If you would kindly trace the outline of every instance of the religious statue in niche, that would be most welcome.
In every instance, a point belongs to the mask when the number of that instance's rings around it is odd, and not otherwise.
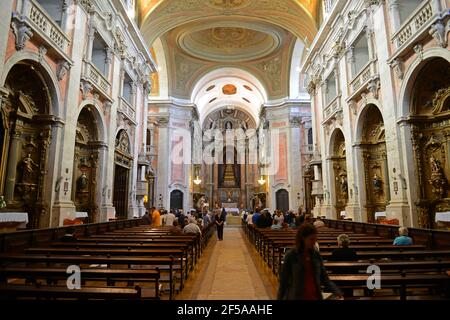
[[[86,174],[86,172],[82,172],[81,176],[77,179],[77,192],[81,192],[81,191],[85,190],[88,185],[88,178]]]
[[[439,161],[432,156],[431,155],[430,160],[431,170],[432,174],[435,174],[440,172],[440,166]]]
[[[339,172],[335,179],[336,179],[336,183],[337,191],[335,192],[339,192],[339,198],[338,200],[343,203],[345,203],[348,198],[348,188],[347,175],[346,170],[343,169],[340,165],[336,165],[335,168],[336,172]]]
[[[230,202],[232,201],[232,197],[233,197],[232,191],[228,191],[227,194],[227,201]]]
[[[341,191],[341,195],[342,199],[347,199],[348,197],[348,185],[347,178],[345,174],[341,174],[340,179]]]
[[[35,163],[31,157],[31,154],[28,153],[22,161],[23,169],[23,174],[22,181],[23,183],[28,182],[32,182],[32,177],[34,172],[34,168],[38,168],[40,166],[39,165]]]
[[[438,199],[440,199],[444,197],[446,185],[447,185],[447,182],[442,172],[441,167],[440,161],[438,160],[432,155],[430,158],[431,174],[431,179],[429,179],[429,183],[432,187],[432,192],[434,196]]]
[[[243,120],[241,120],[241,128],[245,131],[247,131],[248,127],[247,123]]]
[[[382,181],[379,176],[375,173],[373,179],[373,187],[376,194],[377,192],[377,194],[382,192]]]
[[[231,121],[227,121],[225,125],[225,129],[227,130],[231,130],[232,129],[232,125]]]
[[[129,153],[129,140],[128,135],[125,130],[122,130],[116,140],[116,149],[117,149],[125,153]]]

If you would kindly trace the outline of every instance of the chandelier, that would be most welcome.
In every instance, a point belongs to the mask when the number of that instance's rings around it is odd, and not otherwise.
[[[202,181],[197,174],[195,181],[194,179],[193,181],[195,185],[200,185]]]

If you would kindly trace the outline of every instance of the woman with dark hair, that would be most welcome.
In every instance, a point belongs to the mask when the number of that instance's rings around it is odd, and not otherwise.
[[[321,287],[324,286],[326,292],[331,292],[339,299],[343,299],[341,290],[332,282],[329,279],[319,252],[314,248],[317,241],[317,229],[311,224],[305,223],[299,227],[296,237],[296,248],[286,252],[283,265],[281,270],[279,286],[277,299],[282,300],[322,300]]]

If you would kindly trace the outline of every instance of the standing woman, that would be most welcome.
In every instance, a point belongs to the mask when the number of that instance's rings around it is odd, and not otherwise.
[[[337,299],[342,299],[342,293],[336,285],[332,282],[329,279],[319,252],[314,248],[317,241],[317,229],[311,224],[305,223],[299,227],[296,237],[296,248],[290,250],[285,254],[284,261],[281,271],[277,300],[322,300],[321,286],[325,286],[325,292],[332,292]]]
[[[224,219],[222,215],[220,214],[219,213],[216,217],[215,223],[216,223],[218,235],[218,240],[221,241],[223,240],[223,235],[224,223]]]

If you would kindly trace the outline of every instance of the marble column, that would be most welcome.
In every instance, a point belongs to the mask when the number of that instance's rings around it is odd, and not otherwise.
[[[398,31],[401,25],[401,20],[399,6],[399,0],[389,0],[390,24],[391,22],[392,29],[392,33],[394,33]]]
[[[8,205],[14,203],[14,192],[17,176],[16,178],[17,172],[17,166],[19,158],[20,149],[21,143],[21,132],[20,128],[16,128],[11,137],[10,144],[10,148],[8,156],[8,160],[6,176],[5,193],[5,199]]]
[[[350,68],[350,78],[353,78],[356,74],[356,70],[354,50],[354,46],[350,46],[348,49],[347,54],[347,58]]]
[[[371,27],[366,27],[365,32],[366,40],[367,38],[369,57],[369,61],[373,61],[376,57],[373,39],[373,31]],[[373,75],[377,73],[377,72],[375,63],[372,63],[370,66],[372,76]]]
[[[93,23],[93,15],[91,15],[90,18],[90,22],[88,26],[88,36],[86,50],[85,54],[85,58],[87,62],[92,62],[93,45],[95,37],[96,28]],[[89,63],[85,65],[85,74],[88,75],[90,74],[90,65]]]

